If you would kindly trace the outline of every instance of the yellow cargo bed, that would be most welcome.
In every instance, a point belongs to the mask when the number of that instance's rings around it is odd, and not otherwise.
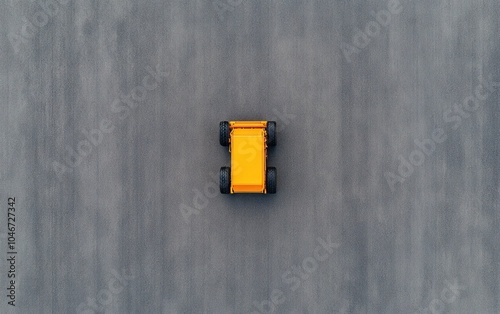
[[[266,152],[265,141],[265,131],[261,128],[234,128],[231,133],[230,152],[231,150],[231,167],[233,170],[231,173],[232,191],[236,193],[263,193],[265,186]]]

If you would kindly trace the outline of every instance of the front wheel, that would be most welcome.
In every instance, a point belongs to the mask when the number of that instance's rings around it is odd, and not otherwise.
[[[275,167],[268,167],[266,170],[266,192],[269,194],[274,194],[276,193],[277,179],[277,172]]]
[[[222,121],[220,122],[219,131],[219,137],[220,145],[225,146],[229,146],[230,138],[230,131],[229,122],[227,121]]]
[[[267,138],[267,145],[271,147],[274,146],[276,146],[276,122],[274,121],[268,121],[267,124],[266,128]]]
[[[230,194],[230,185],[231,187],[230,179],[230,167],[221,167],[220,172],[220,192],[223,194]]]

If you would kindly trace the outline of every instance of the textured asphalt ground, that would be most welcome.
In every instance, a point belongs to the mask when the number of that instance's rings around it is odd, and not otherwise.
[[[499,86],[500,76],[500,4],[497,0],[306,1],[222,0],[218,1],[86,0],[53,1],[3,0],[0,4],[0,205],[0,313],[500,313],[500,142]],[[278,168],[278,193],[274,195],[219,195],[214,177],[221,166],[229,165],[229,152],[218,144],[219,120],[276,120],[279,127],[278,146],[270,151],[269,164]],[[7,197],[16,197],[16,307],[8,306]]]

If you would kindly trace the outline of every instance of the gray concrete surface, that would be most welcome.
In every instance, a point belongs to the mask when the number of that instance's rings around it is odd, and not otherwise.
[[[497,0],[410,1],[265,1],[261,0],[177,1],[4,0],[0,5],[0,80],[1,120],[0,190],[2,211],[0,230],[0,313],[500,313],[499,187],[500,145],[499,116],[500,4]],[[213,173],[229,162],[229,153],[218,144],[218,121],[234,119],[276,119],[279,125],[278,146],[270,152],[269,163],[278,168],[278,195],[224,195],[214,193]],[[7,304],[7,197],[16,197],[16,307]],[[85,139],[90,131],[93,143]]]

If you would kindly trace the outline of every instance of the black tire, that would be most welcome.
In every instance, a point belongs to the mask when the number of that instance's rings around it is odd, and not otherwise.
[[[275,167],[268,167],[266,170],[266,192],[269,194],[274,194],[276,193],[277,179],[277,172]]]
[[[220,122],[219,131],[219,137],[220,145],[225,146],[229,146],[230,133],[229,122],[227,121],[222,121]]]
[[[230,177],[231,179],[230,172],[230,167],[221,167],[220,172],[220,192],[223,194],[230,194],[230,190],[231,182]]]
[[[270,146],[275,146],[277,142],[276,141],[276,122],[274,121],[268,121],[267,124],[266,128],[267,136],[267,145]]]

